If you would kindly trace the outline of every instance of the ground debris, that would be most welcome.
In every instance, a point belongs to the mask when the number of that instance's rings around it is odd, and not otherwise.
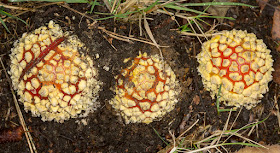
[[[271,33],[272,33],[272,37],[276,42],[277,43],[279,44],[280,42],[280,6],[276,7],[279,9],[275,9],[274,15],[273,18],[273,23]],[[277,51],[280,51],[280,45],[278,45]]]
[[[23,126],[18,126],[20,127],[17,127],[9,129],[4,129],[0,130],[0,143],[5,143],[10,142],[21,141],[22,139],[22,135],[24,132],[23,128],[21,127]]]
[[[273,81],[278,84],[280,84],[280,76],[279,78],[280,74],[280,57],[279,59],[278,57],[274,63],[274,67],[273,65],[275,71],[272,73],[273,77]]]
[[[269,0],[257,0],[258,5],[259,4],[260,8],[260,12],[261,14],[266,5],[268,1]]]

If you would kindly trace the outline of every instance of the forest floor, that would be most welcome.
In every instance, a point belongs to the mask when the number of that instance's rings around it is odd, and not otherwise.
[[[6,23],[11,33],[7,33],[4,27],[0,25],[0,57],[8,71],[11,62],[9,55],[14,42],[20,38],[24,32],[30,32],[39,27],[45,25],[51,20],[60,25],[65,30],[71,31],[81,39],[89,49],[88,54],[94,59],[99,71],[99,80],[103,82],[102,89],[99,94],[98,102],[102,105],[98,109],[84,118],[71,119],[63,123],[49,122],[43,122],[40,117],[32,117],[31,112],[25,112],[23,105],[20,105],[24,119],[31,132],[37,151],[46,153],[65,152],[126,152],[130,153],[143,152],[155,152],[165,149],[172,149],[172,132],[176,138],[187,129],[194,125],[185,135],[189,140],[200,140],[223,130],[226,123],[234,129],[238,129],[250,123],[267,120],[243,131],[242,136],[263,144],[275,144],[280,143],[280,131],[277,118],[279,86],[271,81],[269,85],[269,92],[265,94],[261,102],[254,108],[248,111],[244,108],[229,112],[222,112],[218,115],[216,104],[216,99],[212,99],[209,92],[204,89],[200,76],[197,71],[198,64],[196,58],[201,49],[201,44],[195,36],[182,35],[176,31],[178,25],[169,15],[157,14],[148,15],[150,28],[155,39],[160,46],[169,46],[162,48],[163,57],[175,72],[183,89],[179,97],[179,101],[174,110],[164,116],[162,120],[153,122],[149,124],[125,124],[123,120],[116,115],[108,102],[114,95],[113,88],[115,84],[114,77],[120,73],[121,69],[129,65],[123,63],[124,59],[137,57],[139,51],[157,55],[160,51],[153,45],[137,41],[126,42],[112,37],[103,29],[125,36],[131,36],[151,42],[146,31],[142,30],[144,36],[140,36],[138,23],[130,23],[112,19],[96,21],[76,13],[90,11],[90,4],[55,4],[40,8],[33,12],[26,12],[18,17],[27,22],[29,27],[20,21],[10,19]],[[272,55],[275,60],[280,54],[276,51],[277,44],[271,38],[272,20],[275,8],[268,5],[261,12],[259,7],[254,8],[238,6],[230,7],[225,15],[236,20],[224,20],[222,24],[217,24],[215,30],[222,30],[239,29],[254,33],[258,38],[263,40],[271,50]],[[1,66],[0,71],[0,129],[7,128],[20,124],[16,109],[14,105],[12,92],[3,68]],[[0,144],[0,152],[12,153],[17,152],[29,152],[28,144],[24,135],[22,141]],[[228,145],[224,147],[229,151],[233,152],[242,147],[241,145]],[[43,4],[36,2],[21,3],[21,6],[37,6]],[[242,142],[241,137],[233,136],[226,142]],[[95,9],[100,12],[108,12],[105,6],[96,6]],[[93,14],[87,15],[95,19],[105,16]],[[241,0],[251,5],[258,6],[256,2]],[[271,5],[276,6],[280,4],[276,1],[268,1]],[[213,25],[214,19],[204,19]],[[177,19],[180,24],[187,23],[182,19]],[[167,147],[162,139],[171,144]],[[190,143],[184,142],[186,146],[193,147]],[[196,9],[203,11],[203,7],[196,7]],[[71,10],[62,6],[68,6],[76,11]],[[212,27],[204,25],[204,30]],[[221,107],[230,108],[225,106],[221,103]],[[202,42],[206,39],[201,37]]]

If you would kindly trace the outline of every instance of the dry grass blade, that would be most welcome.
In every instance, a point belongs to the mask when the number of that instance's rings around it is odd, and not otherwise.
[[[244,107],[241,107],[236,117],[231,126],[229,130],[233,130],[232,129],[236,122],[243,108]]]
[[[186,32],[179,31],[177,32],[183,35],[191,36],[204,37],[212,37],[216,35],[220,35],[222,33],[218,33],[208,34],[207,33],[201,34],[194,33]]]
[[[201,33],[206,39],[208,42],[208,39],[205,35],[205,34],[201,28],[198,24],[196,20],[193,18],[192,19],[192,20],[195,24]]]
[[[157,48],[159,49],[161,58],[162,58],[162,61],[164,59],[163,56],[162,52],[159,46],[154,38],[154,37],[151,31],[148,23],[146,18],[146,14],[144,12],[144,26],[147,33],[150,38]]]
[[[280,115],[279,108],[277,100],[277,96],[275,94],[274,99],[275,106],[277,110],[276,114],[278,121],[278,125],[280,129]],[[279,134],[279,131],[278,132]]]
[[[114,0],[114,2],[112,8],[110,12],[113,13],[115,9],[116,5],[119,0]]]
[[[197,33],[191,23],[189,19],[187,18],[188,23],[193,31],[195,33],[193,34],[197,34]],[[201,45],[203,44],[201,40],[198,36],[196,36],[199,41]],[[203,33],[203,35],[204,35],[204,34]]]
[[[213,148],[217,148],[224,145],[225,144],[216,144],[218,145],[213,145],[198,149],[190,151],[183,151],[181,152],[188,153],[195,153],[205,151],[207,151]],[[176,149],[185,150],[185,148],[180,148],[176,147],[178,148]],[[176,152],[180,152],[182,151],[178,151]]]
[[[142,29],[142,16],[143,15],[139,14],[139,26],[140,36],[143,36]]]
[[[20,13],[13,15],[11,15],[16,17],[28,12],[36,10],[43,7],[52,5],[64,3],[65,2],[55,2],[51,3],[47,3],[36,7],[32,9],[26,10]],[[5,17],[7,18],[3,19],[4,22],[8,20],[10,17]]]
[[[119,35],[113,32],[109,31],[107,31],[107,30],[103,28],[98,28],[100,29],[105,33],[111,37],[116,39],[130,43],[131,43],[133,42],[128,39],[126,38],[119,37]]]
[[[144,26],[147,33],[150,38],[157,48],[160,49],[156,41],[155,40],[153,35],[151,31],[148,23],[146,17],[146,15],[144,15]]]
[[[6,8],[11,9],[23,10],[32,11],[36,11],[32,8],[27,8],[14,6],[8,5],[0,2],[0,6],[2,6]]]
[[[127,1],[121,4],[123,6],[125,6],[121,9],[120,13],[122,14],[126,12],[128,9],[129,11],[129,7],[130,8],[137,3],[137,0],[130,0],[128,1]]]
[[[217,141],[217,145],[218,144],[225,131],[227,130],[230,117],[232,112],[232,108],[231,108],[226,122],[224,126],[223,130],[220,135],[220,136]]]
[[[232,129],[240,114],[242,109],[244,108],[242,107],[241,107],[236,117],[229,130],[233,130]],[[228,138],[224,140],[223,143],[224,143],[232,137],[232,135],[228,136],[230,137],[226,137]]]
[[[30,147],[30,152],[33,153],[33,152],[37,153],[37,151],[31,135],[27,127],[21,111],[16,97],[14,92],[12,88],[12,84],[10,79],[8,75],[5,67],[3,63],[2,58],[0,58],[0,61],[5,73],[7,79],[10,86],[10,89],[12,93],[14,101],[15,106],[20,120],[20,122],[24,130],[25,135],[28,143],[29,149]]]
[[[108,9],[109,10],[113,9],[112,8],[108,0],[103,0],[104,3]]]
[[[192,126],[194,126],[198,123],[199,119],[194,123],[186,130],[181,134],[180,135],[178,138],[182,137],[183,135],[191,129],[194,127]]]
[[[250,142],[257,145],[267,149],[269,149],[263,145],[261,145],[261,144],[254,141],[241,135],[237,133],[232,133],[232,134],[245,140],[248,142]]]
[[[118,39],[122,40],[125,39],[127,39],[124,41],[131,40],[132,40],[144,43],[155,46],[155,44],[151,42],[135,38],[125,36],[117,34],[113,32],[109,31],[102,27],[98,27],[98,29],[103,31],[104,32],[108,34],[114,35],[114,36],[118,37]],[[168,46],[158,46],[161,47],[170,47]],[[119,39],[121,38],[123,38],[123,39]]]

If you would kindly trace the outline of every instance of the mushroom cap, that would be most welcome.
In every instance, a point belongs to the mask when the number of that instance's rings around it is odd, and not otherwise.
[[[235,30],[229,31],[223,31],[219,34],[212,37],[212,39],[203,43],[201,52],[196,56],[199,63],[198,70],[202,77],[202,81],[206,90],[208,90],[213,98],[217,95],[220,86],[222,83],[220,96],[221,96],[220,100],[225,102],[226,105],[239,107],[244,106],[248,109],[250,109],[258,103],[263,96],[268,90],[268,82],[272,81],[273,62],[271,54],[270,56],[270,51],[261,39],[257,39],[255,34],[251,33],[247,33],[247,31]]]
[[[86,49],[81,41],[75,36],[70,36],[62,31],[60,26],[52,21],[50,21],[47,27],[43,26],[30,33],[24,33],[21,39],[15,42],[10,55],[11,61],[11,68],[9,72],[11,76],[13,87],[17,92],[20,97],[20,101],[24,104],[24,109],[27,111],[31,111],[33,116],[42,116],[42,121],[50,121],[54,120],[61,123],[65,120],[78,117],[78,114],[83,117],[82,112],[88,112],[98,105],[95,101],[100,84],[97,80],[97,70],[93,64],[93,60],[88,56],[84,55],[79,52],[80,49]]]
[[[127,68],[122,70],[120,75],[116,76],[115,97],[111,99],[110,103],[115,109],[125,120],[126,124],[131,123],[143,123],[150,124],[155,118],[159,119],[167,113],[174,109],[175,104],[178,102],[177,97],[180,91],[179,84],[173,71],[170,66],[160,59],[158,55],[147,56],[147,53],[141,54],[134,59],[132,65]]]

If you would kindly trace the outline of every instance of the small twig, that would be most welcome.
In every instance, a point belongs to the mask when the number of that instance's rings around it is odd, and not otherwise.
[[[103,31],[104,32],[108,34],[111,34],[120,38],[129,39],[127,40],[132,40],[148,44],[155,46],[155,44],[151,42],[135,38],[125,36],[117,34],[113,32],[109,31],[102,27],[98,27],[98,29]],[[159,47],[170,47],[168,46],[160,46],[159,44]]]
[[[111,47],[117,51],[117,49],[110,41],[107,37],[103,35],[103,37],[111,46]]]
[[[35,9],[31,8],[27,8],[14,6],[5,4],[0,2],[0,6],[2,6],[9,9],[13,9],[22,10],[35,11]]]
[[[218,33],[208,34],[206,33],[202,34],[192,33],[188,32],[176,31],[180,34],[190,36],[204,37],[211,37],[216,35],[220,35],[222,33]]]
[[[70,7],[66,4],[62,4],[64,5],[60,5],[72,11],[81,15],[82,16],[84,16],[94,21],[94,24],[98,22],[93,18],[89,16],[84,13],[82,13]],[[92,24],[93,24],[93,23],[92,22]]]

